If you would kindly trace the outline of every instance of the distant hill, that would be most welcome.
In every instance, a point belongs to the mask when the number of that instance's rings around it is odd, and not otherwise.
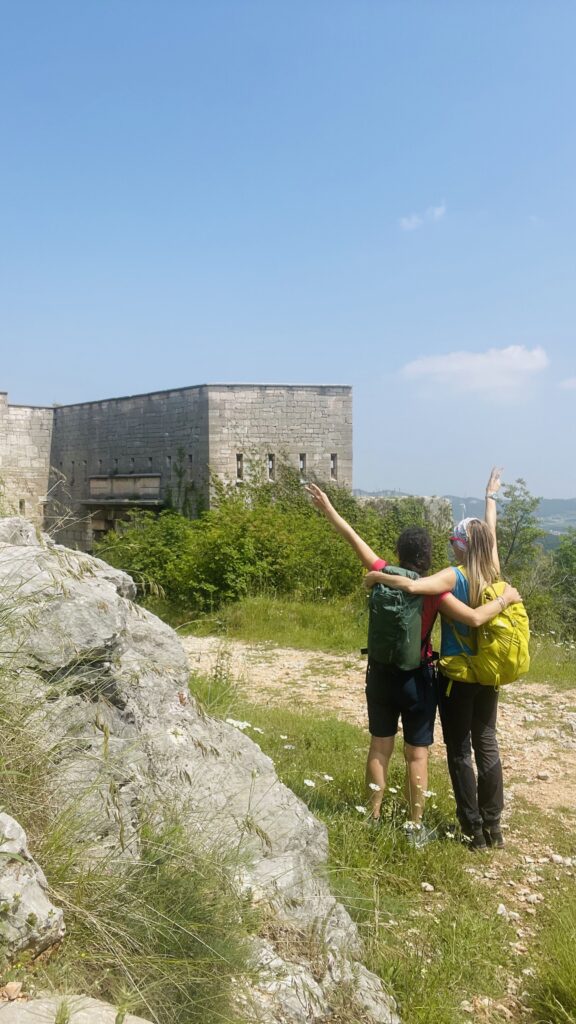
[[[552,535],[558,536],[572,528],[576,528],[576,498],[571,499],[542,499],[537,510],[537,516],[542,528]],[[482,517],[484,509],[484,499],[472,497],[463,497],[452,495],[443,495],[451,502],[455,521],[468,516]],[[387,490],[368,492],[358,489],[353,492],[359,496],[370,497],[386,497],[390,498],[407,496],[406,492]]]

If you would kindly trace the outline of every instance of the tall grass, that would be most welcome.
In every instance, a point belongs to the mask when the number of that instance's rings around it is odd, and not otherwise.
[[[52,955],[33,961],[24,953],[12,967],[0,964],[0,985],[9,980],[22,980],[26,988],[80,993],[105,999],[120,1008],[164,1024],[219,1024],[244,1020],[234,1001],[239,982],[250,978],[249,932],[253,926],[251,913],[229,883],[233,866],[220,851],[214,857],[197,849],[169,808],[140,805],[140,823],[130,850],[107,837],[105,850],[95,850],[80,792],[64,806],[55,806],[53,784],[66,763],[69,740],[53,742],[47,730],[40,697],[28,678],[5,667],[0,674],[0,808],[15,817],[27,831],[30,848],[47,876],[52,901],[65,910],[66,937]]]
[[[545,923],[538,942],[538,956],[530,989],[531,1001],[537,1021],[541,1024],[576,1024],[576,885],[572,879],[569,891],[565,891],[548,905],[545,914]]]

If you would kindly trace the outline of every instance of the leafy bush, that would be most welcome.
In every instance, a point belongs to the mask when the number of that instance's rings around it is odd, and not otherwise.
[[[131,574],[144,591],[151,581],[162,589],[168,602],[198,609],[210,609],[248,595],[265,594],[291,595],[308,600],[348,595],[358,587],[362,574],[361,566],[349,547],[311,505],[296,474],[289,466],[280,466],[276,483],[249,481],[241,489],[214,481],[215,497],[214,508],[192,521],[170,509],[156,517],[150,513],[136,513],[120,533],[109,534],[97,547],[97,554]],[[426,523],[423,503],[415,498],[387,502],[384,514],[369,504],[362,504],[347,489],[325,486],[336,508],[380,555],[394,562],[396,538],[405,526]],[[431,530],[435,540],[435,568],[445,561],[445,533],[433,526]]]

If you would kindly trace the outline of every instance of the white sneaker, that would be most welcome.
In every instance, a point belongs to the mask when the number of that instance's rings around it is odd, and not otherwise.
[[[436,838],[436,831],[427,827],[423,824],[409,821],[404,824],[404,831],[408,844],[414,848],[419,849],[427,845]]]

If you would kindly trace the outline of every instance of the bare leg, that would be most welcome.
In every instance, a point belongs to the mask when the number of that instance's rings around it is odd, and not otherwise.
[[[404,753],[406,764],[406,771],[405,794],[409,809],[409,819],[419,825],[423,814],[425,798],[424,793],[428,788],[428,747],[413,746],[405,742]]]
[[[368,799],[373,818],[379,818],[388,774],[388,765],[394,749],[394,736],[372,736],[366,764],[366,785],[369,794]],[[379,789],[370,789],[370,783],[376,785]]]

